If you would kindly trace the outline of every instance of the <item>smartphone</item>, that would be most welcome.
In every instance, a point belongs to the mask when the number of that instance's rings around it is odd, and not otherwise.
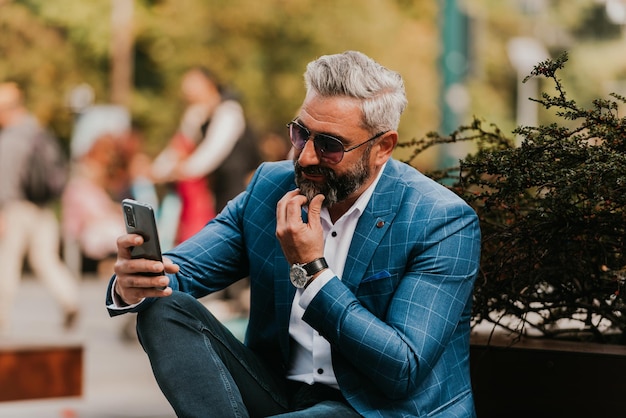
[[[122,204],[125,221],[126,231],[130,233],[142,235],[144,242],[142,245],[131,248],[131,258],[143,258],[162,262],[162,257],[155,217],[153,208],[148,204],[136,201],[132,199],[123,199]],[[157,273],[151,272],[145,274],[152,275],[160,275],[163,273]]]

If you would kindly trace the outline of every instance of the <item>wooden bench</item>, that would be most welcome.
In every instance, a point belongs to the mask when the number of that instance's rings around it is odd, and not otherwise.
[[[80,343],[57,342],[25,342],[5,341],[0,343],[0,401],[8,401],[62,397],[82,396],[83,368],[83,347]]]

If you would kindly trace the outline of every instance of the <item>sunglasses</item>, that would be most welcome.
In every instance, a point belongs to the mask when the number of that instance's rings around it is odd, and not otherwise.
[[[338,139],[332,136],[326,134],[318,133],[313,136],[314,148],[319,159],[331,164],[337,164],[343,159],[344,153],[351,151],[360,147],[365,144],[378,138],[389,131],[384,131],[378,133],[364,142],[347,149],[345,149],[342,142]],[[304,149],[306,143],[312,136],[311,131],[294,120],[287,124],[292,145],[298,150]]]

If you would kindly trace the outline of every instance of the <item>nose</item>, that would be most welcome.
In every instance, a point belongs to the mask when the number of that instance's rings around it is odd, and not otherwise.
[[[314,146],[314,141],[311,137],[305,144],[304,148],[300,152],[298,157],[298,161],[301,166],[309,166],[316,165],[320,164],[320,160],[318,156]]]

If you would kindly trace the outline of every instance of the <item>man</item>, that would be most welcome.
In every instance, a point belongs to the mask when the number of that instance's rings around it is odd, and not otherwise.
[[[129,258],[129,248],[142,242],[138,235],[120,237],[116,274],[107,296],[110,313],[138,310],[138,333],[161,389],[180,417],[220,416],[365,417],[423,416],[468,417],[475,416],[469,373],[469,323],[472,288],[479,261],[480,231],[475,213],[453,193],[391,156],[398,139],[397,126],[406,102],[402,78],[357,51],[321,57],[308,65],[305,75],[307,93],[297,118],[288,125],[295,151],[294,161],[262,164],[245,190],[199,233],[172,251],[164,263],[168,277],[140,275],[141,271],[159,272],[163,264]],[[220,289],[249,274],[251,282],[251,309],[245,344],[240,344],[195,298]],[[154,287],[170,284],[164,291]]]
[[[8,82],[0,84],[0,162],[0,264],[2,268],[2,275],[0,279],[0,330],[7,332],[10,325],[10,313],[18,287],[25,255],[28,254],[29,265],[37,277],[47,285],[63,311],[63,326],[70,329],[75,323],[78,311],[78,286],[71,272],[60,258],[59,247],[60,241],[59,222],[52,208],[45,205],[38,205],[27,200],[22,186],[23,170],[29,168],[29,159],[36,137],[43,129],[32,114],[25,107],[22,93],[17,84]]]

